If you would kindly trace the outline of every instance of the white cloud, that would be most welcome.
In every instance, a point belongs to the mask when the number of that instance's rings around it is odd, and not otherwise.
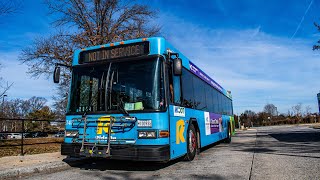
[[[234,109],[236,113],[241,113],[246,109],[250,109],[256,111],[261,111],[266,103],[273,103],[277,106],[279,111],[285,113],[294,105],[300,102],[304,105],[311,105],[312,111],[317,112],[316,94],[320,89],[320,81],[318,80],[320,69],[320,54],[316,51],[312,51],[312,40],[310,43],[304,39],[300,39],[290,40],[289,38],[277,37],[264,33],[261,27],[250,29],[209,29],[188,22],[182,19],[177,18],[171,14],[162,14],[160,18],[159,24],[164,24],[163,29],[164,35],[172,44],[224,87],[228,90],[232,90],[234,102]],[[29,98],[33,96],[39,96],[47,98],[50,102],[55,89],[51,79],[46,79],[42,77],[38,79],[33,79],[26,73],[27,69],[27,65],[22,65],[17,60],[18,53],[0,52],[0,61],[3,67],[0,72],[0,76],[10,82],[14,82],[14,86],[8,91],[9,98]]]
[[[2,66],[0,71],[0,75],[4,80],[14,84],[7,93],[9,99],[21,98],[22,99],[28,99],[33,96],[44,97],[48,100],[49,105],[53,103],[52,96],[54,95],[55,89],[54,85],[51,79],[47,79],[43,77],[37,79],[31,78],[30,74],[26,74],[28,67],[17,60],[18,52],[9,52],[5,53],[0,53],[0,62]]]
[[[262,111],[265,103],[274,103],[280,112],[285,113],[294,105],[300,102],[306,106],[308,105],[312,107],[312,111],[317,112],[317,104],[316,95],[320,88],[320,81],[318,80],[320,69],[320,53],[316,51],[312,51],[312,44],[306,39],[299,39],[291,40],[288,38],[272,36],[263,32],[260,26],[254,29],[210,29],[186,22],[171,15],[163,14],[161,17],[162,21],[170,22],[163,28],[167,31],[165,35],[172,44],[224,87],[233,92],[234,108],[236,113],[240,113],[247,109],[251,109],[255,111]]]

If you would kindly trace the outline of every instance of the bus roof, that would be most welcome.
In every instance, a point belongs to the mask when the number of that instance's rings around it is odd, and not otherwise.
[[[80,53],[82,52],[93,51],[97,51],[100,49],[115,49],[118,47],[130,46],[130,44],[137,44],[143,42],[149,42],[148,47],[148,52],[143,52],[148,54],[144,54],[146,55],[162,55],[162,56],[168,53],[168,51],[172,52],[179,53],[179,58],[181,58],[183,67],[184,67],[197,76],[225,95],[229,98],[232,99],[231,93],[227,91],[220,85],[193,63],[185,56],[179,51],[176,49],[167,41],[162,37],[152,37],[148,38],[142,38],[112,43],[95,46],[85,48],[81,49],[75,51],[72,65],[79,65]]]

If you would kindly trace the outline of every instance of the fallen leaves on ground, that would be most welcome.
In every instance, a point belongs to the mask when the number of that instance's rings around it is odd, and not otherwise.
[[[24,154],[38,154],[43,153],[56,152],[60,151],[61,143],[63,142],[63,138],[26,138],[28,139],[24,139],[24,143],[23,150]],[[13,140],[0,140],[0,157],[9,156],[16,156],[21,154],[21,139],[15,139]]]

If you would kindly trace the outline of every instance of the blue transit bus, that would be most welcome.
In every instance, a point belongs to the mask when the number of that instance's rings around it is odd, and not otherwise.
[[[112,43],[82,49],[75,51],[72,66],[72,76],[66,116],[65,135],[64,142],[61,147],[61,154],[78,157],[94,157],[143,161],[167,161],[181,157],[192,161],[201,148],[222,140],[229,143],[234,132],[234,124],[232,100],[231,92],[223,88],[163,38],[159,37],[151,37]],[[57,63],[54,74],[54,82],[58,84],[60,75],[60,65]]]

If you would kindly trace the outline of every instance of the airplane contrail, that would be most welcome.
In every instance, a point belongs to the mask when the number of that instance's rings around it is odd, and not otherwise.
[[[296,30],[290,39],[294,38],[294,37],[300,28],[302,23],[303,22],[305,17],[309,10],[314,0],[311,0],[311,1],[303,16],[297,28],[296,29]]]

